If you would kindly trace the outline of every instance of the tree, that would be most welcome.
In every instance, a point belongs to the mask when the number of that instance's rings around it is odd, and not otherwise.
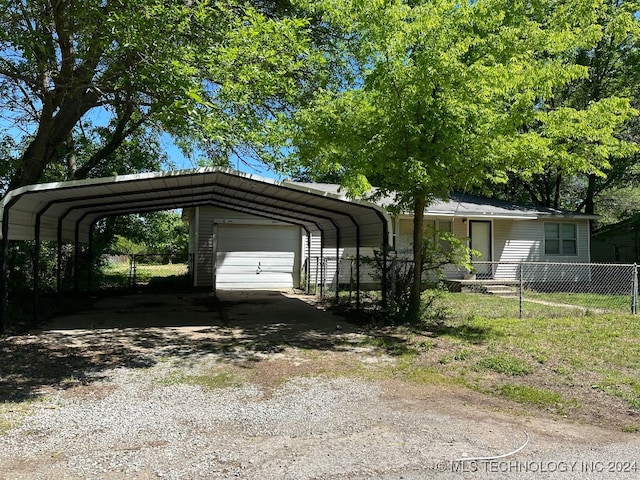
[[[308,21],[294,17],[284,18],[277,13],[288,5],[286,1],[273,2],[273,9],[256,0],[257,9],[240,0],[127,0],[0,0],[0,127],[11,137],[22,137],[13,167],[10,188],[41,181],[46,168],[65,166],[65,178],[77,178],[98,174],[107,158],[137,133],[142,137],[167,132],[188,148],[195,144],[220,152],[265,139],[259,133],[262,119],[293,101],[299,89],[309,78],[313,57],[307,36]],[[99,139],[100,145],[83,158],[81,148],[86,138]]]
[[[637,146],[640,142],[640,123],[636,116],[629,118],[629,108],[617,124],[610,119],[603,122],[599,116],[602,112],[601,105],[626,99],[637,107],[640,103],[640,1],[608,0],[600,3],[594,22],[603,31],[597,42],[585,48],[577,48],[567,52],[567,61],[581,65],[588,69],[588,75],[557,88],[552,98],[543,106],[549,112],[560,112],[567,108],[584,112],[593,111],[591,118],[583,118],[578,126],[575,119],[565,119],[561,127],[573,130],[565,150],[569,155],[581,151],[595,155],[605,155],[607,165],[601,170],[607,175],[599,175],[593,172],[583,172],[575,175],[564,169],[562,163],[554,160],[548,162],[540,173],[515,170],[509,173],[508,180],[502,187],[490,181],[479,191],[506,199],[557,208],[596,213],[596,198],[608,190],[626,189],[633,184],[638,185],[638,161]],[[616,125],[615,135],[598,135],[603,125]],[[564,140],[569,132],[560,132],[559,139]],[[527,129],[535,129],[537,125],[526,125]]]
[[[448,0],[429,1],[333,2],[329,0],[317,2],[327,21],[339,25],[354,74],[349,88],[320,91],[311,105],[295,114],[292,141],[296,160],[315,172],[342,171],[344,183],[354,195],[363,192],[373,180],[382,193],[396,192],[399,206],[411,208],[414,214],[413,256],[415,265],[422,265],[423,213],[426,205],[436,197],[445,197],[452,189],[476,185],[486,178],[504,179],[508,171],[539,172],[551,160],[569,171],[600,173],[607,164],[605,155],[582,154],[566,144],[574,139],[569,127],[581,127],[600,118],[601,135],[607,143],[617,122],[634,114],[627,101],[619,99],[590,106],[587,110],[566,109],[549,111],[545,108],[558,88],[588,75],[587,67],[567,61],[567,52],[577,48],[590,49],[602,35],[594,20],[597,12],[592,1],[563,2],[483,0],[462,3]],[[420,268],[415,268],[408,317],[415,320],[419,311],[421,287]]]
[[[172,211],[162,211],[144,214],[121,216],[116,220],[117,224],[112,227],[112,231],[118,232],[113,238],[111,245],[108,249],[115,253],[122,253],[139,254],[143,253],[158,254],[166,254],[179,257],[181,262],[186,258],[188,251],[188,225],[183,221],[179,213]]]

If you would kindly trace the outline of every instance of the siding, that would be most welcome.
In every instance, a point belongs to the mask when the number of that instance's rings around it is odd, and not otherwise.
[[[215,246],[214,245],[214,223],[215,219],[214,212],[206,208],[198,208],[196,214],[196,221],[198,230],[197,235],[197,250],[195,260],[197,263],[195,281],[195,286],[213,286],[213,258]]]
[[[537,262],[560,263],[586,263],[590,262],[589,245],[589,228],[588,221],[583,220],[575,221],[561,221],[547,220],[553,223],[572,223],[577,225],[577,255],[570,256],[556,255],[544,255],[544,224],[546,220],[512,220],[498,219],[494,221],[494,253],[496,261],[505,262]],[[518,274],[516,265],[503,264],[498,266],[494,274],[495,278],[516,278]],[[543,277],[548,280],[549,274],[544,273]]]
[[[347,284],[355,280],[356,269],[355,264],[350,261],[356,257],[356,248],[340,248],[337,253],[335,248],[329,248],[321,249],[321,238],[319,234],[311,234],[311,241],[310,256],[308,259],[307,236],[303,235],[302,239],[303,265],[302,270],[303,274],[309,273],[309,277],[311,281],[310,285],[320,284],[321,280],[320,260],[321,252],[326,266],[324,272],[325,277],[324,280],[325,285],[335,285],[337,278],[337,263],[336,258],[340,258],[339,281],[342,284]],[[366,265],[361,265],[360,271],[361,279],[361,283],[373,283],[375,274],[374,269]],[[374,258],[374,249],[369,247],[360,247],[360,258]]]
[[[589,241],[589,220],[566,220],[562,219],[536,220],[526,220],[492,219],[492,244],[493,262],[543,262],[566,263],[586,263],[590,262]],[[577,225],[577,255],[572,256],[550,255],[544,255],[544,221],[556,223],[573,223]],[[411,226],[407,218],[401,218],[399,222],[400,227],[397,237],[397,251],[406,253],[410,252],[412,238],[410,230]],[[454,234],[461,239],[468,239],[468,223],[463,223],[461,218],[442,217],[443,220],[453,220],[452,226]],[[517,278],[517,265],[502,264],[497,266],[494,272],[494,278]],[[447,267],[446,272],[448,278],[455,279],[462,278],[466,272],[462,269]],[[432,221],[435,217],[429,217],[424,219]]]

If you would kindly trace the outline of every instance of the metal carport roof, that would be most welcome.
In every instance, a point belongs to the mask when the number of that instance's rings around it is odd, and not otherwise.
[[[2,223],[1,238],[12,240],[28,240],[37,239],[70,242],[88,242],[92,224],[108,216],[202,205],[215,205],[238,211],[249,212],[303,226],[310,232],[323,232],[325,247],[379,246],[388,243],[390,219],[384,208],[371,203],[346,199],[340,196],[286,181],[282,182],[221,168],[146,173],[75,181],[30,185],[9,192],[0,203]]]
[[[4,331],[6,320],[7,294],[7,257],[9,240],[35,240],[37,245],[34,266],[34,313],[37,297],[39,244],[41,240],[58,241],[58,291],[60,283],[60,245],[63,241],[76,243],[76,262],[78,242],[90,243],[92,229],[97,221],[110,216],[207,205],[212,205],[300,225],[308,232],[321,234],[323,246],[328,248],[355,247],[381,247],[389,244],[391,220],[384,208],[369,202],[347,199],[338,195],[291,182],[282,182],[221,168],[146,173],[85,180],[29,185],[8,192],[0,203],[2,265],[0,275],[0,334]],[[383,281],[383,298],[385,289]]]

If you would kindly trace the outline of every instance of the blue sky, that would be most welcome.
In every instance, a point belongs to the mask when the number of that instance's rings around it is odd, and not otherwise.
[[[161,144],[166,153],[171,163],[174,164],[176,169],[189,169],[198,168],[197,159],[202,157],[195,151],[191,158],[184,155],[180,148],[175,145],[170,136],[165,134],[161,139]],[[237,158],[233,168],[243,172],[273,179],[282,180],[284,177],[275,173],[267,168],[263,165],[259,165],[255,161],[251,161],[249,165]],[[4,135],[9,135],[13,136],[17,139],[23,136],[26,132],[15,126],[10,116],[0,116],[0,133]],[[98,110],[91,113],[91,120],[98,124],[105,119]]]
[[[168,135],[162,135],[161,144],[167,154],[171,163],[175,164],[177,169],[189,169],[198,168],[197,162],[196,158],[189,158],[183,154],[180,148],[176,146]],[[258,164],[252,160],[249,165],[238,158],[236,158],[232,167],[233,168],[242,172],[278,180],[282,180],[284,177],[275,173],[264,166]],[[195,152],[194,157],[197,157],[197,152]]]

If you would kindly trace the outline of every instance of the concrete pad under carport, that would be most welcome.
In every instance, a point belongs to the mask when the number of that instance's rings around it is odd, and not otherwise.
[[[226,352],[229,357],[237,358],[283,350],[288,347],[332,349],[344,342],[344,335],[357,331],[358,327],[323,309],[316,296],[300,294],[293,291],[229,290],[212,293],[151,294],[147,293],[104,297],[96,300],[91,307],[83,311],[53,318],[31,333],[38,335],[44,333],[67,337],[71,343],[95,345],[118,344],[144,350],[156,348],[166,349],[170,355],[180,348],[185,351]]]

